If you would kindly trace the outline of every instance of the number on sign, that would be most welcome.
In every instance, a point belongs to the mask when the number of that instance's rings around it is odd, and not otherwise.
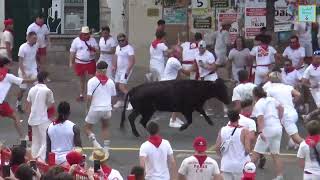
[[[203,3],[202,0],[197,0],[197,7],[200,8],[205,4]]]
[[[192,8],[208,8],[208,0],[192,0]]]

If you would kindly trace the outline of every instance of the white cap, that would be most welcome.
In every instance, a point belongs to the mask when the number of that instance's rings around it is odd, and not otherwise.
[[[202,48],[206,48],[206,44],[205,41],[201,40],[199,43],[199,49],[201,47]]]
[[[255,173],[256,171],[256,167],[254,163],[253,162],[249,162],[245,164],[244,168],[244,172],[249,173]]]
[[[90,30],[88,26],[83,26],[81,29],[81,33],[87,33],[85,34],[90,33]]]

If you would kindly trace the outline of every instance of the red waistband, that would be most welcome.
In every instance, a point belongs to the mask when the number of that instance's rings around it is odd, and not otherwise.
[[[96,61],[93,59],[88,61],[79,59],[77,58],[74,59],[81,61],[82,62],[88,62],[88,63],[92,61]]]
[[[260,67],[258,66],[263,67],[267,67],[273,64],[265,64],[263,65],[256,65],[256,67]]]

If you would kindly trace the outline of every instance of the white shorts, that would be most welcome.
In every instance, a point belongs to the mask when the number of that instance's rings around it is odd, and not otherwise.
[[[298,133],[298,129],[296,125],[296,123],[298,119],[298,115],[296,111],[295,110],[291,110],[289,111],[285,110],[282,122],[284,128],[288,135],[290,136],[294,134]]]
[[[26,73],[25,71],[27,77],[25,78],[29,79],[37,79],[37,73],[38,75],[37,71],[31,72],[26,71]],[[28,84],[24,83],[19,86],[21,89],[26,89],[28,88]],[[22,75],[22,73],[19,68],[18,72],[18,76],[21,78],[24,78]]]
[[[265,153],[269,152],[272,154],[280,154],[280,148],[282,133],[282,129],[279,129],[273,133],[273,136],[267,137],[266,138],[266,142],[261,139],[260,135],[258,136],[257,141],[254,148],[254,151],[261,154],[265,154]],[[264,136],[266,134],[265,132]]]
[[[310,89],[311,94],[317,107],[320,108],[320,88],[314,88]]]
[[[260,84],[265,82],[268,74],[269,72],[269,68],[267,67],[258,67],[260,66],[256,67],[255,72],[255,77],[254,84],[259,85],[260,85]]]
[[[241,179],[243,175],[243,173],[235,173],[227,172],[223,172],[222,175],[223,175],[223,179],[226,180],[241,180]]]
[[[89,111],[85,119],[85,123],[86,122],[90,124],[95,124],[100,121],[103,120],[109,120],[111,117],[111,113],[112,115],[111,111]]]
[[[310,174],[308,174],[304,173],[303,180],[319,180],[320,179],[320,175]]]
[[[163,65],[158,64],[157,66],[150,64],[150,72],[152,76],[152,81],[160,81],[162,78],[164,71],[165,68],[163,63]]]
[[[115,77],[114,82],[115,80],[115,83],[127,84],[130,77],[132,73],[132,71],[128,74],[127,78],[125,77],[126,71],[116,71]]]
[[[190,70],[193,66],[192,64],[182,64],[182,68],[186,70]],[[196,72],[190,72],[190,77],[189,75],[190,80],[195,80],[196,78]]]

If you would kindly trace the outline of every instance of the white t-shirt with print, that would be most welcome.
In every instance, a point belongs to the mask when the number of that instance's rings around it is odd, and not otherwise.
[[[283,83],[289,85],[294,86],[298,85],[299,82],[302,78],[302,76],[300,72],[296,70],[291,71],[293,72],[287,73],[285,72],[283,67],[282,69],[281,67],[281,71],[282,81]]]
[[[28,102],[31,103],[31,112],[29,116],[28,123],[28,124],[32,126],[39,125],[43,123],[49,122],[47,110],[49,105],[50,105],[55,102],[54,101],[53,92],[44,84],[36,84],[35,86],[31,88],[28,94],[27,99]]]
[[[250,53],[251,55],[256,57],[256,62],[257,68],[262,65],[268,65],[274,63],[274,56],[277,52],[272,46],[268,46],[267,50],[265,50],[259,46],[254,46]]]
[[[100,51],[110,51],[111,49],[116,47],[117,45],[117,43],[113,37],[109,37],[106,41],[104,37],[101,37],[99,41],[99,45]],[[100,53],[100,56],[99,61],[104,61],[108,63],[109,66],[111,64],[113,55],[111,54]]]
[[[108,79],[108,81],[103,85],[101,84],[97,77],[93,77],[88,81],[87,86],[87,95],[92,97],[90,109],[89,111],[110,111],[112,110],[111,99],[112,96],[116,96],[116,92],[115,85],[113,81],[114,80]]]
[[[199,52],[196,56],[196,60],[199,68],[199,71],[200,77],[204,77],[210,74],[211,72],[211,71],[207,69],[200,66],[200,61],[205,65],[211,64],[210,65],[215,63],[215,58],[213,54],[207,50],[201,55]],[[217,74],[216,73],[212,73],[215,74],[217,77]]]
[[[34,23],[30,24],[28,28],[27,29],[26,35],[27,34],[28,36],[28,33],[33,32],[35,32],[37,35],[37,42],[39,46],[39,48],[45,48],[47,46],[46,37],[49,33],[50,33],[48,28],[46,24],[44,24],[41,26],[37,25],[34,21]]]
[[[308,79],[310,82],[311,86],[316,86],[320,81],[320,67],[316,68],[311,64],[312,65],[309,65],[307,69],[305,71],[303,75],[303,78]]]
[[[117,56],[117,71],[126,72],[129,64],[129,57],[135,55],[134,48],[130,45],[129,44],[123,47],[120,47],[119,44],[116,48],[116,52],[115,53]]]
[[[27,42],[23,44],[22,44],[19,49],[18,56],[21,57],[23,62],[22,63],[24,67],[24,71],[27,73],[37,73],[37,64],[36,57],[38,49],[38,45],[36,44],[35,44],[31,46]]]
[[[178,171],[179,173],[185,176],[186,180],[208,180],[213,178],[213,176],[220,174],[220,172],[218,164],[215,160],[209,157],[207,157],[201,167],[198,161],[194,156],[190,156],[182,161],[182,163]]]
[[[289,46],[287,47],[286,48],[283,53],[283,57],[287,57],[291,60],[294,67],[296,67],[298,63],[299,63],[301,59],[305,58],[306,54],[305,56],[305,49],[304,47],[300,47],[297,49],[293,49]]]
[[[70,48],[70,52],[76,53],[75,54],[75,62],[81,64],[87,64],[91,62],[91,61],[95,59],[95,52],[89,51],[89,49],[85,42],[83,41],[78,37],[73,40],[73,41]],[[95,39],[91,37],[87,42],[88,45],[96,49],[98,49],[98,45]]]
[[[297,157],[305,159],[305,166],[304,171],[306,171],[315,175],[320,175],[320,166],[316,159],[311,159],[310,156],[310,149],[309,144],[308,146],[304,140],[300,145],[297,153]]]
[[[182,56],[183,61],[194,61],[195,59],[196,54],[200,53],[199,52],[198,48],[196,47],[195,43],[187,42],[185,42],[180,45],[183,49]]]
[[[0,82],[0,104],[2,104],[5,100],[9,90],[10,90],[12,84],[21,85],[23,81],[23,79],[15,76],[12,74],[7,73],[5,78],[1,81]]]
[[[170,57],[167,62],[165,68],[163,78],[162,80],[164,81],[167,80],[175,80],[177,78],[179,70],[182,69],[182,66],[179,60],[173,57]]]
[[[172,155],[173,155],[173,151],[169,142],[168,140],[162,139],[162,141],[159,147],[158,148],[148,141],[144,142],[141,146],[140,149],[139,156],[144,157],[146,158],[145,165],[145,171],[146,175],[145,179],[148,180],[169,180],[170,176],[168,166],[168,157]]]
[[[168,50],[168,48],[164,43],[160,43],[158,44],[157,44],[156,48],[152,48],[154,47],[151,45],[149,50],[150,54],[150,66],[153,67],[162,66],[166,63],[165,62],[164,52]]]
[[[253,100],[253,92],[252,94],[253,89],[257,86],[254,84],[249,82],[247,83],[242,83],[236,86],[233,90],[232,101],[238,101]]]

